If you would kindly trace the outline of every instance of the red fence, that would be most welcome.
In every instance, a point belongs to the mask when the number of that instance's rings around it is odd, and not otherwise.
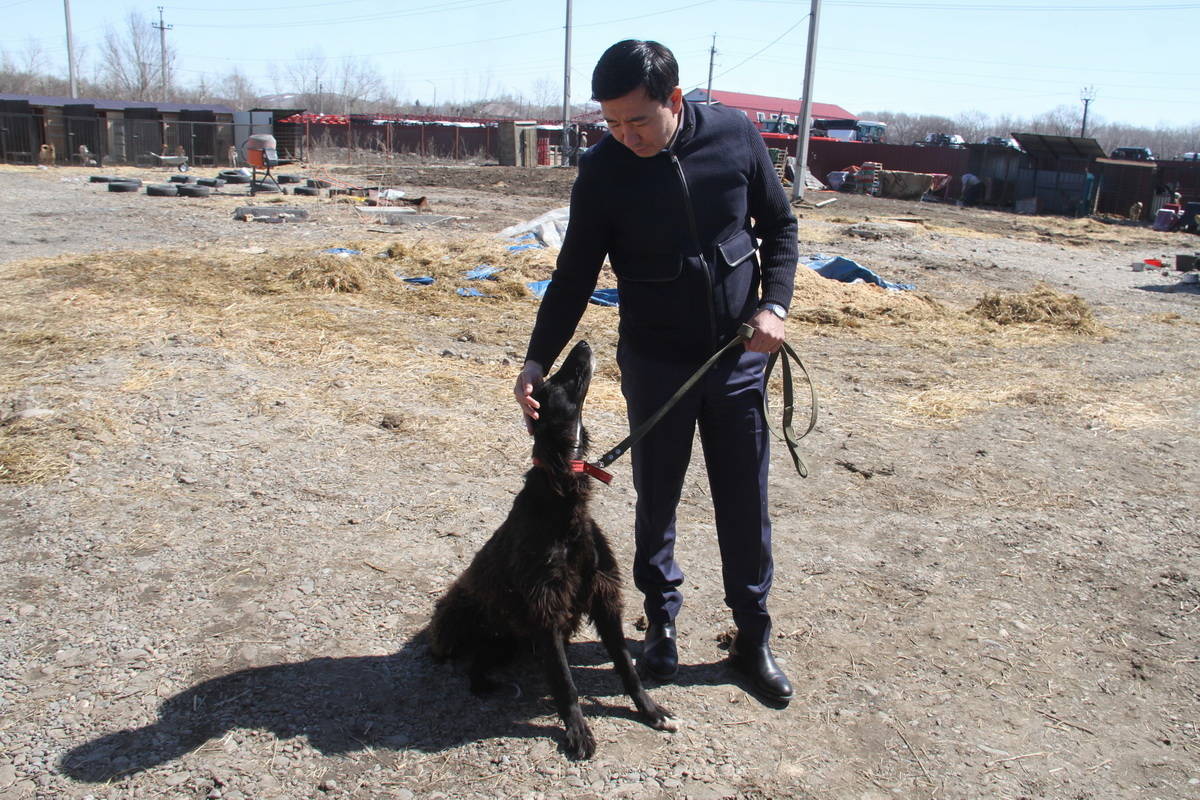
[[[809,140],[808,169],[822,181],[829,172],[840,170],[869,161],[881,163],[885,170],[925,173],[938,173],[959,176],[968,171],[969,150],[944,147],[927,147],[818,140]]]

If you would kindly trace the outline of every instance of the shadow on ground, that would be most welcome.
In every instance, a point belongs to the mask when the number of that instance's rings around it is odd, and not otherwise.
[[[496,675],[504,687],[487,699],[470,695],[462,668],[433,662],[422,637],[418,637],[392,655],[319,659],[247,669],[204,681],[164,701],[154,724],[112,733],[72,748],[60,761],[59,771],[78,781],[101,782],[148,769],[177,758],[234,729],[263,729],[282,740],[302,736],[321,754],[332,755],[365,750],[419,750],[432,753],[483,739],[546,737],[562,743],[562,726],[532,723],[531,719],[554,713],[539,669],[531,658],[518,659],[510,668]],[[601,646],[591,641],[572,645],[569,654],[578,688],[588,716],[618,716],[637,724],[639,720]],[[681,668],[681,682],[692,685],[729,683],[729,675],[719,663]],[[611,703],[595,702],[598,697],[613,698]]]
[[[1183,283],[1182,282],[1174,284],[1157,284],[1137,286],[1136,288],[1145,291],[1157,293],[1165,293],[1200,294],[1200,284]]]

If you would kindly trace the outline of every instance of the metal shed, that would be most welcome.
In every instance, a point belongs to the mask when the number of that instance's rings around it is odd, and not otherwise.
[[[1097,199],[1099,182],[1091,170],[1093,161],[1106,155],[1096,140],[1091,138],[1013,132],[1012,136],[1032,160],[1032,165],[1018,170],[1015,197],[1015,207],[1018,212],[1039,214],[1044,213],[1077,217],[1092,214]]]
[[[1155,162],[1145,162],[1100,158],[1095,161],[1094,169],[1101,180],[1096,212],[1127,216],[1135,203],[1142,202],[1142,213],[1135,218],[1139,221],[1150,219],[1157,210],[1154,206],[1157,166]]]

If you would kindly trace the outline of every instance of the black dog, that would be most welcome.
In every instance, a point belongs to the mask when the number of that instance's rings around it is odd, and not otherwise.
[[[650,698],[636,673],[623,633],[619,570],[607,540],[588,512],[591,477],[578,469],[588,442],[580,414],[593,372],[592,351],[585,341],[576,345],[561,366],[533,395],[540,404],[539,417],[533,424],[534,462],[507,518],[437,604],[430,627],[431,650],[436,659],[466,658],[472,692],[481,693],[495,687],[486,674],[490,668],[507,660],[522,643],[532,644],[544,667],[559,714],[566,725],[566,751],[574,758],[591,758],[596,742],[583,716],[564,649],[585,613],[595,626],[629,695],[646,721],[655,729],[674,730],[669,713]]]

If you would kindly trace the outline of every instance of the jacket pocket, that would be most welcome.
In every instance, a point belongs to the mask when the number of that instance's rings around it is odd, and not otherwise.
[[[740,230],[728,239],[716,246],[724,263],[730,267],[736,267],[755,253],[756,247],[753,236],[746,231]]]
[[[633,282],[656,283],[673,281],[680,277],[683,267],[683,256],[678,253],[642,253],[634,255],[610,252],[609,257],[614,273],[623,280]]]

